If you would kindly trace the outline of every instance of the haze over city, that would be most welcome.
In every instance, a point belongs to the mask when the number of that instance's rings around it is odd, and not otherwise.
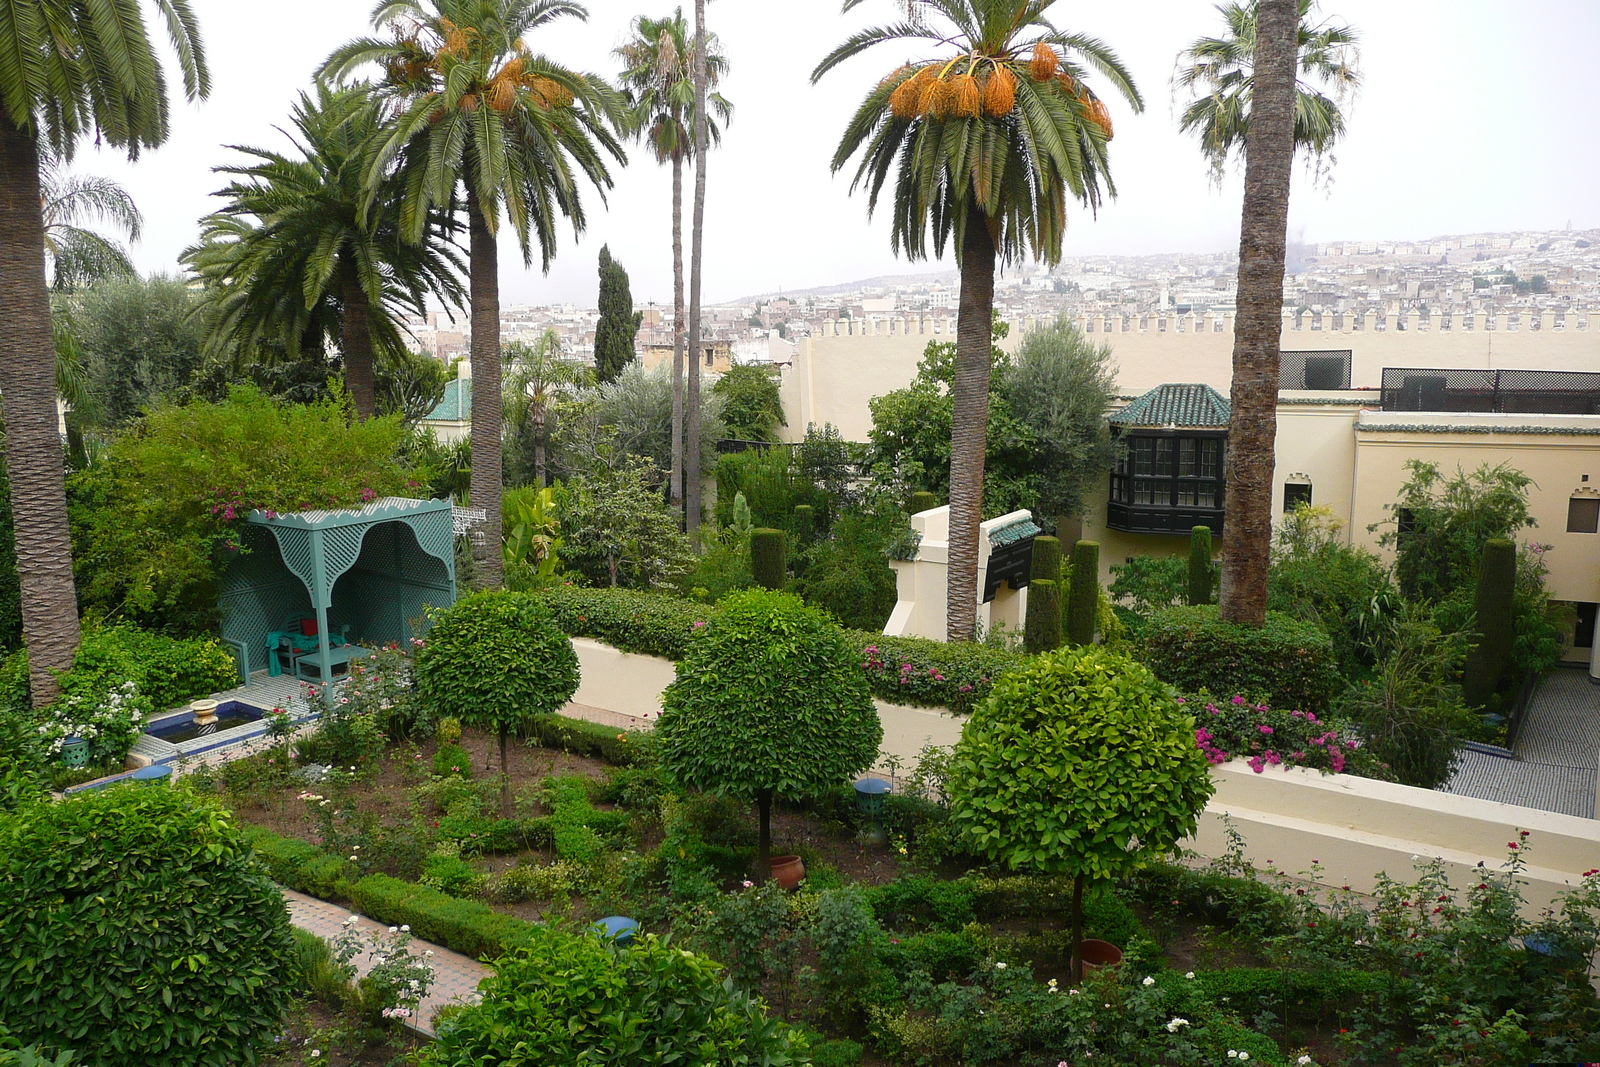
[[[1306,169],[1296,169],[1290,240],[1313,244],[1339,240],[1414,241],[1447,234],[1595,228],[1600,221],[1590,176],[1600,170],[1600,112],[1582,105],[1593,97],[1590,49],[1600,34],[1600,6],[1584,0],[1545,0],[1511,6],[1486,2],[1344,0],[1322,8],[1360,31],[1363,81],[1328,179],[1314,187]],[[865,197],[849,195],[849,174],[830,175],[829,162],[842,127],[864,90],[907,55],[892,46],[852,61],[813,88],[808,75],[817,61],[855,29],[892,19],[895,5],[883,0],[841,17],[836,0],[798,0],[782,5],[722,0],[707,15],[732,63],[723,91],[737,109],[721,149],[711,157],[706,219],[706,300],[718,304],[752,294],[843,284],[860,279],[950,268],[950,263],[911,263],[892,255],[884,218],[867,223]],[[284,116],[332,48],[368,31],[368,3],[279,0],[267,15],[229,0],[195,0],[211,59],[215,90],[204,104],[173,103],[171,140],[130,167],[116,151],[81,148],[74,169],[112,176],[129,190],[147,217],[145,236],[131,251],[142,272],[173,271],[224,179],[207,168],[239,159],[224,144],[285,147]],[[1142,116],[1113,101],[1112,173],[1120,193],[1095,216],[1075,208],[1066,237],[1067,256],[1227,252],[1236,247],[1241,184],[1236,173],[1215,186],[1192,139],[1179,135],[1170,81],[1174,57],[1187,42],[1218,27],[1213,5],[1195,0],[1153,0],[1135,5],[1060,4],[1052,14],[1059,25],[1104,39],[1131,69],[1147,104]],[[631,273],[636,302],[671,301],[669,173],[634,144],[607,203],[587,193],[588,231],[579,241],[563,228],[550,275],[523,268],[509,239],[502,257],[502,293],[507,303],[594,305],[597,251],[605,243]],[[531,44],[580,69],[615,76],[611,50],[622,40],[635,7],[596,1],[587,24],[561,19]]]

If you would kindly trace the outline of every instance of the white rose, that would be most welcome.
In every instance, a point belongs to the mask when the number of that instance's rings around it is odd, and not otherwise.
[[[1148,987],[1155,984],[1153,977],[1146,976],[1142,981],[1142,986]]]

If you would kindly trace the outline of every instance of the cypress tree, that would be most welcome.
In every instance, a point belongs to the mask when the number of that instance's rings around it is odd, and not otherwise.
[[[816,528],[815,511],[811,505],[800,504],[793,508],[793,521],[798,548],[802,549],[809,546],[814,539]]]
[[[594,347],[597,376],[602,383],[615,380],[627,365],[635,359],[635,339],[642,320],[642,313],[634,313],[628,274],[621,264],[612,258],[607,247],[603,246],[599,258],[599,319],[596,325]]]
[[[1099,592],[1098,577],[1098,542],[1078,541],[1073,551],[1065,636],[1068,644],[1075,646],[1092,644],[1095,636]]]
[[[783,531],[766,528],[757,528],[751,532],[750,548],[753,577],[758,585],[771,590],[778,590],[783,587],[785,576],[785,536]]]
[[[919,491],[911,495],[909,509],[912,515],[938,507],[937,498],[933,493],[926,491]]]
[[[1042,579],[1060,583],[1062,572],[1062,555],[1060,539],[1047,535],[1040,535],[1033,539],[1030,566],[1030,580]]]
[[[1194,526],[1191,531],[1190,553],[1188,569],[1188,584],[1187,603],[1192,606],[1210,604],[1212,600],[1212,537],[1210,528],[1205,526]]]
[[[1508,662],[1510,647],[1514,637],[1513,605],[1516,577],[1516,545],[1509,539],[1495,538],[1486,541],[1483,547],[1475,595],[1476,631],[1478,642],[1470,651],[1463,669],[1463,699],[1468,706],[1482,708],[1488,705],[1495,693]]]
[[[1043,578],[1031,578],[1029,583],[1024,632],[1024,646],[1027,653],[1035,654],[1060,647],[1062,638],[1062,627],[1060,597],[1060,586],[1056,580]]]

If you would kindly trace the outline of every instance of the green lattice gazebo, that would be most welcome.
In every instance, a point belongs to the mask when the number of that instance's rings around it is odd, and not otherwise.
[[[222,638],[237,651],[246,685],[252,673],[272,667],[268,634],[297,629],[301,620],[315,617],[318,646],[315,658],[324,687],[333,680],[329,632],[369,645],[409,641],[422,623],[425,607],[448,607],[455,599],[453,512],[449,501],[386,497],[359,508],[305,511],[288,514],[251,511],[242,533],[247,550],[226,570],[220,594]]]

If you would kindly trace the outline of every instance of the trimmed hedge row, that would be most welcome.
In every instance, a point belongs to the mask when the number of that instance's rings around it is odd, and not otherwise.
[[[558,714],[537,719],[520,734],[526,740],[543,747],[559,749],[574,755],[594,758],[615,766],[631,766],[639,760],[639,740],[619,732],[616,727],[571,718]]]
[[[875,696],[895,704],[946,708],[963,714],[988,693],[993,679],[1023,658],[1019,654],[970,643],[949,643],[914,637],[896,637],[846,629],[846,636],[859,651]],[[708,605],[667,594],[608,588],[591,589],[565,585],[538,592],[568,636],[594,638],[622,651],[652,655],[675,661],[683,656],[696,625],[708,620],[713,609]]]
[[[351,887],[350,901],[354,909],[377,921],[393,926],[409,925],[414,936],[443,945],[457,952],[479,959],[495,958],[506,954],[525,941],[535,925],[495,911],[485,904],[453,897],[436,890],[383,875],[369,875]]]
[[[1140,659],[1164,681],[1187,693],[1240,694],[1278,708],[1324,713],[1342,686],[1331,641],[1321,628],[1276,612],[1268,612],[1263,628],[1251,628],[1222,621],[1214,605],[1169,608],[1152,615],[1141,636]]]
[[[482,903],[460,899],[432,889],[376,873],[352,880],[359,873],[354,865],[308,842],[279,835],[262,827],[243,827],[243,836],[277,883],[321,899],[348,903],[355,910],[389,926],[409,925],[413,934],[474,958],[491,958],[504,954],[525,939],[534,924],[499,913]]]

